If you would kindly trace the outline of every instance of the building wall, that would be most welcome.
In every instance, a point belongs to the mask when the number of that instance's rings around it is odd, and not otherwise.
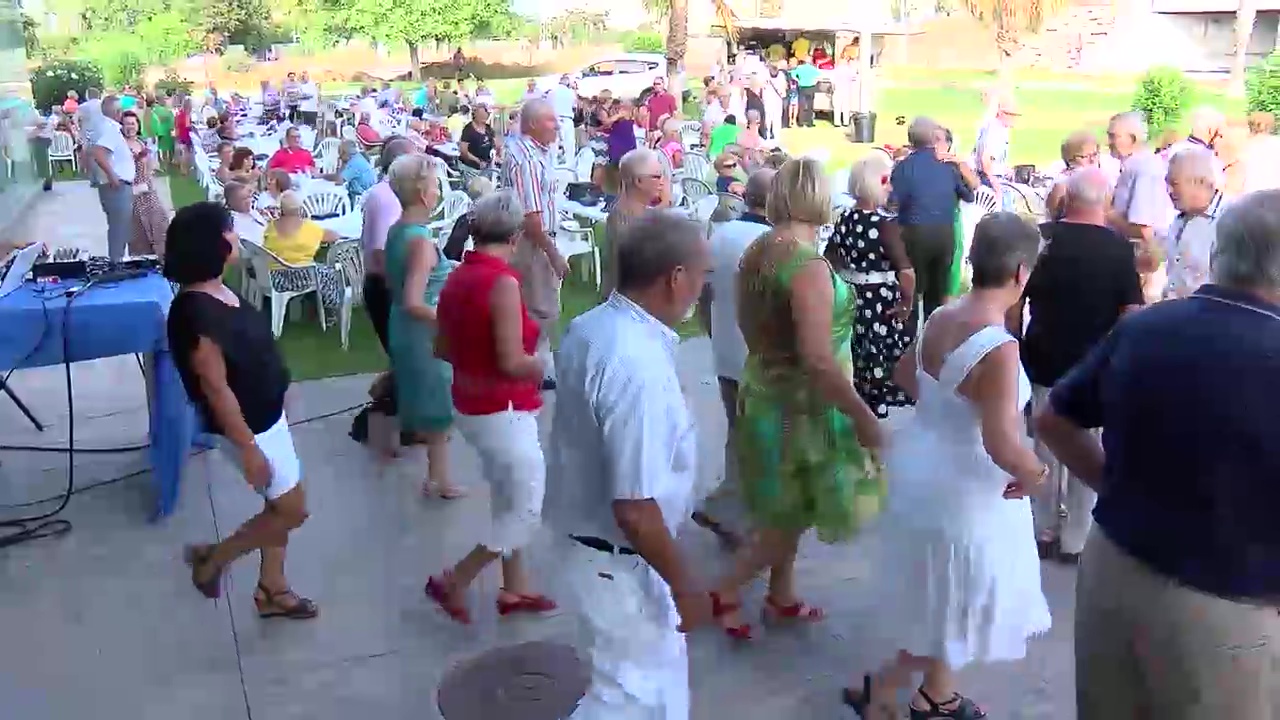
[[[1148,17],[1146,32],[1134,35],[1142,45],[1151,65],[1169,65],[1193,72],[1226,72],[1230,70],[1235,44],[1235,14],[1226,12],[1215,13],[1175,14],[1153,13]],[[1251,63],[1266,57],[1277,47],[1278,12],[1258,12],[1247,51]]]
[[[10,227],[38,190],[39,186],[32,145],[28,138],[29,131],[35,127],[36,116],[31,106],[29,77],[21,22],[22,12],[16,0],[0,0],[0,236],[6,227]]]

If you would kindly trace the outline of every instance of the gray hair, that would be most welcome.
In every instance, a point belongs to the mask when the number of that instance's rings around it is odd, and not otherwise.
[[[533,125],[537,120],[545,115],[554,115],[554,109],[550,102],[541,98],[534,98],[526,102],[520,107],[521,131],[527,134],[533,129]]]
[[[773,180],[776,174],[776,170],[765,167],[757,170],[750,174],[745,185],[743,198],[748,209],[759,211],[766,210],[768,198]]]
[[[476,245],[507,243],[511,241],[519,231],[524,221],[524,209],[518,197],[512,189],[502,189],[483,196],[473,204],[470,214],[471,218],[471,232]]]
[[[677,211],[657,209],[646,210],[621,229],[616,240],[617,276],[616,288],[620,292],[643,289],[668,276],[678,268],[689,264],[703,244],[704,230],[700,224]]]
[[[227,183],[223,186],[223,198],[229,205],[230,199],[232,196],[242,192],[251,193],[253,189],[248,185],[235,180]]]
[[[117,95],[112,94],[102,98],[100,105],[100,110],[103,116],[116,120],[115,116],[120,110],[120,101]]]
[[[1115,114],[1110,120],[1109,125],[1113,132],[1118,126],[1123,126],[1133,134],[1138,142],[1147,142],[1149,135],[1149,131],[1146,119],[1143,113],[1135,110]]]
[[[1009,212],[996,212],[983,217],[975,227],[969,258],[972,269],[972,284],[975,289],[989,289],[1002,287],[1012,280],[1020,267],[1032,268],[1039,254],[1040,236],[1036,228],[1016,214]]]
[[[847,191],[854,200],[866,199],[872,201],[877,205],[883,204],[887,199],[887,195],[884,178],[891,172],[891,162],[883,153],[872,152],[857,161],[851,169]]]
[[[435,164],[431,156],[423,154],[401,155],[390,167],[387,176],[390,187],[403,207],[410,207],[420,202],[424,191],[439,182],[437,177]]]
[[[1211,266],[1214,282],[1234,289],[1280,291],[1280,190],[1265,190],[1247,194],[1232,203],[1218,219],[1216,227],[1216,239],[1211,258]]]
[[[1109,182],[1105,174],[1097,167],[1087,167],[1075,171],[1068,177],[1065,190],[1064,201],[1066,206],[1088,208],[1098,207],[1106,204],[1110,189]]]
[[[1216,159],[1212,151],[1205,148],[1193,147],[1188,147],[1176,153],[1169,159],[1168,170],[1168,176],[1182,179],[1193,180],[1213,186],[1217,185],[1218,172],[1215,163]]]
[[[632,186],[639,180],[641,173],[647,165],[651,164],[662,170],[661,160],[657,156],[657,151],[646,148],[636,148],[625,153],[619,162],[619,180],[624,191]]]
[[[345,153],[349,158],[363,153],[359,144],[355,140],[347,139],[340,142],[339,153]]]
[[[938,123],[927,117],[921,116],[913,119],[908,128],[907,134],[908,142],[913,148],[922,149],[934,147],[937,142],[937,134],[941,127]]]
[[[413,142],[406,137],[398,135],[392,135],[384,140],[381,152],[378,158],[378,169],[383,175],[387,174],[391,166],[399,157],[417,152]]]

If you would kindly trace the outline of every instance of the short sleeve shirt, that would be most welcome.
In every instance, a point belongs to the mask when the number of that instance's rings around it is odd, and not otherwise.
[[[1166,182],[1166,164],[1155,154],[1149,151],[1141,151],[1124,160],[1113,195],[1112,208],[1119,213],[1131,224],[1150,227],[1159,230],[1167,228],[1176,214],[1168,194]]]
[[[521,136],[508,147],[501,171],[501,186],[513,189],[520,200],[525,214],[540,213],[542,226],[548,236],[554,237],[557,220],[557,196],[550,151],[531,138]]]

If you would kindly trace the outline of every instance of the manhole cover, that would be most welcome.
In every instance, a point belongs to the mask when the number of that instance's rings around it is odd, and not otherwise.
[[[441,682],[438,694],[438,707],[445,720],[564,720],[571,715],[586,692],[590,679],[589,669],[570,646],[544,642],[528,642],[520,645],[498,648],[471,659],[450,670]]]

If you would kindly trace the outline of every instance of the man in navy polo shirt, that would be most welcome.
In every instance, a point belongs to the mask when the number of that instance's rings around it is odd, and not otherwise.
[[[1036,429],[1057,458],[1099,493],[1094,530],[1083,554],[1075,608],[1077,707],[1080,720],[1127,720],[1157,717],[1163,720],[1270,719],[1279,715],[1273,696],[1280,678],[1275,667],[1280,627],[1280,440],[1280,190],[1247,194],[1220,216],[1213,258],[1213,281],[1186,298],[1167,301],[1124,317],[1113,331],[1053,388],[1048,406],[1036,419]],[[1101,444],[1088,429],[1104,427]]]

